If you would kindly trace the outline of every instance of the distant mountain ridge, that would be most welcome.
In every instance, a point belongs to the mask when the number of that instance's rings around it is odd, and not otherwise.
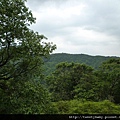
[[[56,65],[61,62],[70,62],[83,63],[92,67],[95,69],[99,69],[98,68],[101,64],[103,62],[107,60],[107,59],[114,58],[118,58],[120,57],[112,56],[100,56],[96,55],[98,56],[93,56],[85,54],[76,54],[60,53],[54,53],[56,54],[51,54],[49,58],[47,59],[45,59],[45,69],[46,73],[50,73],[54,70]]]

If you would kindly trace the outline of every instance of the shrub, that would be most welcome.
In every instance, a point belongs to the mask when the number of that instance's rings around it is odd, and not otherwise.
[[[54,103],[54,107],[57,109],[59,114],[120,114],[120,105],[117,105],[107,100],[102,101],[98,102],[88,101],[76,100],[72,100],[70,101],[62,101],[56,102]]]

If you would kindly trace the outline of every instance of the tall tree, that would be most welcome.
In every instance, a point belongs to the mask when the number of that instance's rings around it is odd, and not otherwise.
[[[38,77],[42,77],[42,71],[43,57],[47,57],[52,51],[56,49],[56,45],[53,44],[48,42],[45,42],[45,39],[48,39],[43,35],[39,35],[38,32],[34,32],[33,30],[29,29],[29,26],[33,23],[35,23],[35,19],[32,14],[32,13],[25,5],[26,0],[0,0],[0,97],[0,104],[0,113],[41,113],[41,112],[45,113],[45,109],[43,111],[43,108],[47,108],[47,104],[50,99],[48,94],[41,84],[39,85],[33,84],[32,80],[33,81]],[[31,104],[33,100],[35,103]]]
[[[42,56],[46,56],[53,51],[56,47],[56,46],[41,40],[45,39],[47,38],[43,35],[40,35],[36,32],[33,31],[29,29],[29,25],[33,23],[35,23],[35,19],[32,14],[32,12],[28,10],[28,9],[25,5],[25,1],[27,0],[1,0],[0,3],[0,49],[0,80],[8,80],[12,78],[22,77],[20,76],[23,75],[33,70],[33,71],[37,71],[34,69],[37,68],[41,65],[42,61],[42,59],[41,61]]]
[[[50,93],[49,95],[48,90],[41,85],[40,81],[38,82],[35,81],[35,80],[23,82],[23,78],[21,81],[15,83],[13,80],[6,81],[6,85],[8,89],[5,90],[1,89],[0,90],[0,114],[47,114],[54,113],[55,111],[53,106],[52,105],[50,98]]]
[[[105,62],[103,62],[103,63],[100,67],[99,72],[98,70],[97,75],[99,79],[99,84],[97,85],[101,84],[101,87],[99,91],[100,97],[101,100],[106,99],[108,99],[116,103],[120,103],[120,96],[119,92],[120,88],[120,58],[116,59],[110,59]]]
[[[60,100],[67,100],[74,99],[74,98],[76,95],[77,94],[82,94],[83,90],[83,89],[85,90],[87,89],[88,91],[91,87],[92,86],[87,86],[84,88],[82,86],[82,91],[78,90],[79,86],[79,85],[83,85],[85,83],[86,86],[88,84],[86,83],[90,83],[92,79],[91,80],[92,76],[92,71],[94,70],[90,67],[84,64],[75,63],[71,63],[63,62],[64,63],[59,63],[56,67],[56,69],[51,76],[47,78],[47,82],[49,87],[50,92],[52,92],[54,97],[53,100],[57,101]],[[78,95],[77,98],[79,97],[80,98],[82,97],[83,99],[83,96],[80,96]]]

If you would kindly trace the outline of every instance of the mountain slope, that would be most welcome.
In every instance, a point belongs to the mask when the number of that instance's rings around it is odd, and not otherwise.
[[[49,74],[54,71],[56,64],[60,63],[61,62],[70,62],[83,63],[88,65],[96,69],[98,69],[98,68],[101,64],[103,62],[107,60],[108,59],[113,58],[117,58],[119,57],[111,56],[106,56],[108,57],[104,56],[94,56],[83,54],[73,54],[61,53],[57,53],[55,54],[51,54],[49,58],[47,59],[45,59],[45,66],[44,64],[45,68],[45,74]]]

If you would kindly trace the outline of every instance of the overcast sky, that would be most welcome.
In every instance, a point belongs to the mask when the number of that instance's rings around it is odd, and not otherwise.
[[[50,41],[57,45],[57,49],[53,52],[56,53],[62,53],[81,54],[81,53],[85,54],[94,55],[115,56],[120,56],[120,0],[29,0],[26,4],[32,12],[34,17],[36,17],[36,24],[32,25],[31,29],[45,35],[48,39],[48,41]]]

